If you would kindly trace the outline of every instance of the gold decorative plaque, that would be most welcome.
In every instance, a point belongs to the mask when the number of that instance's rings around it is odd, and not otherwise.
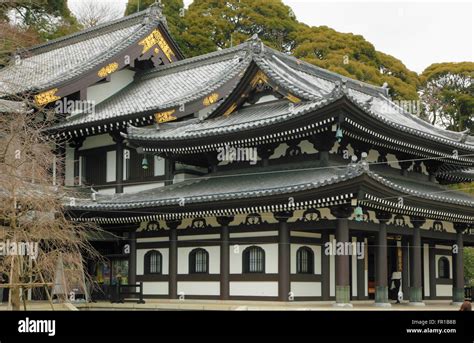
[[[172,115],[175,111],[175,109],[171,110],[162,112],[159,112],[155,114],[155,121],[158,123],[162,123],[175,120],[177,119],[176,117]]]
[[[300,101],[302,100],[297,97],[289,93],[288,93],[286,97],[288,100],[294,103],[297,103],[302,102]]]
[[[219,96],[219,94],[217,93],[213,93],[208,96],[204,98],[203,103],[204,106],[208,106],[214,103],[218,100]]]
[[[238,105],[234,102],[225,112],[223,115],[225,116],[229,116],[232,112],[233,113],[237,106]]]
[[[105,77],[110,74],[114,72],[118,69],[119,66],[117,62],[112,62],[114,63],[111,63],[106,66],[105,66],[98,71],[98,76],[101,77]]]
[[[268,82],[268,77],[260,70],[259,70],[252,79],[250,83],[252,87],[256,87],[257,85],[261,85]]]
[[[176,56],[175,55],[171,48],[166,41],[161,33],[158,29],[155,29],[155,30],[137,44],[144,46],[143,47],[142,54],[146,53],[149,50],[155,45],[158,45],[171,63],[172,59],[172,56]]]
[[[34,96],[35,100],[36,105],[42,106],[60,99],[60,97],[54,94],[58,91],[58,87],[53,89],[49,90],[38,94]]]

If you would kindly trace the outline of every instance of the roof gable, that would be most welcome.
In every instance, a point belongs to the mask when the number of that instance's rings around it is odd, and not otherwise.
[[[86,86],[93,84],[102,78],[128,65],[133,65],[136,58],[150,58],[155,55],[164,59],[164,63],[169,63],[181,59],[182,55],[167,31],[165,20],[161,13],[153,8],[67,36],[54,40],[32,48],[22,53],[19,62],[6,67],[0,70],[0,97],[28,92],[37,93],[35,100],[38,105],[43,105],[73,93]],[[71,84],[82,83],[80,87]]]

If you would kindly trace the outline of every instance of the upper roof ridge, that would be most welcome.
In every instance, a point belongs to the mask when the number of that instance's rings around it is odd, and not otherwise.
[[[118,30],[117,26],[123,28],[142,23],[143,25],[143,18],[146,18],[149,13],[148,9],[140,12],[114,20],[83,30],[51,40],[23,50],[23,53],[27,53],[40,54],[66,45],[66,44],[71,44],[71,41],[76,42],[80,41],[83,36],[90,38],[94,36],[98,36],[111,31]]]
[[[202,55],[192,57],[188,58],[165,65],[161,65],[149,70],[142,72],[139,77],[141,79],[146,79],[153,76],[153,74],[159,73],[167,70],[171,70],[176,69],[183,66],[188,66],[195,63],[203,61],[215,59],[229,55],[229,59],[232,55],[237,53],[240,51],[245,52],[240,56],[243,61],[246,55],[245,50],[248,43],[245,42],[234,47],[229,48],[215,51]]]

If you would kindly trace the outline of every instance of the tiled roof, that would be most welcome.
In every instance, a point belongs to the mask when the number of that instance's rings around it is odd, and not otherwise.
[[[241,61],[236,58],[236,52],[232,52],[225,54],[216,54],[220,59],[210,59],[200,64],[198,59],[190,63],[175,62],[170,66],[159,67],[151,72],[147,72],[137,78],[128,86],[113,96],[98,105],[93,113],[84,115],[80,114],[74,116],[59,124],[57,128],[68,128],[83,124],[96,122],[109,119],[121,120],[119,118],[135,113],[139,113],[151,110],[157,110],[177,104],[185,103],[204,96],[221,85],[227,80],[244,69],[246,65],[242,65]]]
[[[25,111],[27,107],[25,103],[23,102],[4,100],[0,99],[0,113],[16,113],[20,112]]]
[[[22,58],[18,64],[14,63],[0,70],[0,97],[9,94],[16,94],[28,91],[46,89],[79,76],[88,71],[138,40],[161,20],[157,17],[147,21],[148,11],[143,11],[135,14],[57,39],[32,48],[22,53]]]
[[[243,130],[248,130],[292,119],[321,107],[329,102],[325,99],[317,101],[302,102],[295,105],[290,109],[287,101],[281,100],[241,108],[229,116],[222,116],[201,121],[195,120],[180,123],[181,125],[170,123],[161,124],[157,129],[141,128],[130,126],[127,131],[127,138],[131,140],[149,141],[166,140],[180,140],[211,136],[216,136],[224,134],[239,132]]]
[[[362,170],[350,170],[345,166],[332,166],[324,168],[319,168],[316,162],[307,162],[282,166],[256,167],[235,175],[235,171],[210,174],[167,186],[130,194],[116,194],[112,196],[103,196],[95,202],[82,200],[70,209],[77,210],[116,210],[133,209],[160,206],[178,206],[183,199],[186,204],[197,203],[205,203],[238,199],[246,199],[272,196],[280,194],[291,194],[302,191],[316,189],[331,184],[343,182],[360,176],[366,173],[371,179],[384,186],[416,198],[420,198],[470,207],[474,208],[474,198],[469,194],[449,189],[428,181],[413,180],[405,177],[398,176],[392,172],[385,173]],[[287,177],[290,172],[292,177]],[[390,201],[396,202],[396,198]]]
[[[255,45],[262,44],[257,38],[253,38],[239,46],[181,61],[165,66],[161,66],[136,78],[132,84],[97,106],[96,111],[92,114],[71,117],[52,128],[58,131],[112,121],[119,122],[134,115],[141,116],[147,111],[151,112],[184,104],[210,93],[235,76],[242,77],[243,73],[253,62],[274,82],[302,100],[301,106],[318,108],[323,105],[331,103],[344,96],[373,118],[398,130],[457,148],[474,150],[474,137],[463,133],[445,130],[432,125],[405,111],[399,107],[388,98],[387,89],[351,79],[298,60],[293,57],[263,46],[255,51]],[[230,117],[237,115],[236,119],[224,119],[220,122],[209,119],[219,104],[209,107],[208,113],[201,117],[202,123],[190,122],[191,128],[184,125],[169,132],[165,129],[158,131],[151,129],[149,134],[131,128],[128,132],[132,135],[137,134],[148,139],[173,139],[174,134],[178,137],[188,136],[192,130],[196,137],[215,134],[237,128],[237,122],[242,129],[253,128],[256,123],[267,124],[288,118],[290,114],[279,111],[280,117],[276,115],[271,118],[262,113],[262,121],[257,120],[258,114],[249,109],[242,110],[252,112],[253,116],[248,116],[249,123],[245,123],[246,117],[233,113]],[[221,132],[214,124],[222,125]],[[210,129],[208,133],[198,131]],[[256,106],[262,110],[266,108]]]

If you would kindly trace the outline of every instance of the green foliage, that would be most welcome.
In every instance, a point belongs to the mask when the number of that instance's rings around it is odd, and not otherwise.
[[[294,32],[295,47],[292,52],[294,56],[321,67],[361,81],[380,86],[386,81],[390,88],[391,95],[395,98],[406,100],[414,100],[418,98],[416,90],[419,83],[417,74],[407,69],[401,61],[389,55],[376,51],[373,45],[365,40],[362,36],[349,33],[341,33],[325,26],[311,27],[300,24],[298,30]]]
[[[439,63],[433,64],[426,68],[420,76],[422,85],[420,90],[423,109],[423,115],[435,124],[441,125],[448,129],[456,131],[470,130],[471,134],[474,134],[474,85],[472,82],[474,75],[474,62],[462,62],[460,63]]]
[[[465,278],[467,281],[467,285],[474,286],[474,248],[472,247],[466,247],[463,252],[464,258],[464,274]]]
[[[76,19],[71,13],[67,5],[67,0],[38,0],[34,1],[28,0],[21,0],[17,1],[9,1],[0,3],[0,20],[7,22],[10,20],[8,14],[15,16],[15,20],[19,22],[18,26],[24,30],[33,30],[37,32],[42,40],[47,40],[57,38],[80,30],[81,28]]]
[[[278,0],[195,0],[190,6],[184,17],[185,29],[183,33],[184,51],[187,56],[195,56],[239,44],[254,34],[258,34],[264,43],[281,51],[290,51],[293,46],[293,41],[290,35],[297,28],[298,24],[290,8]]]

